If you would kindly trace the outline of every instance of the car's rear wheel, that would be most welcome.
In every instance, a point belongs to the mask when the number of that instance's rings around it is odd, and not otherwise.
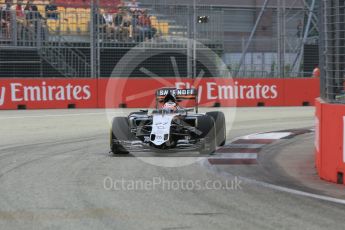
[[[224,146],[226,141],[226,127],[225,116],[223,112],[218,112],[218,111],[216,112],[209,112],[205,114],[209,116],[210,116],[214,119],[216,128],[216,142],[217,146]]]
[[[118,141],[125,141],[133,139],[133,135],[130,131],[129,125],[127,117],[115,117],[112,123],[112,127],[110,137],[110,148],[113,154],[126,154],[130,153],[120,144],[116,142]]]
[[[198,123],[197,128],[200,133],[199,137],[205,139],[203,146],[199,149],[200,154],[211,154],[215,152],[216,150],[216,131],[214,119],[211,116],[205,115],[202,116],[198,118]]]

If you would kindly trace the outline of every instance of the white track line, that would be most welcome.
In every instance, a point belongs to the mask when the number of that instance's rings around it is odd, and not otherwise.
[[[307,197],[330,202],[345,205],[345,200],[327,196],[315,194],[285,187],[264,182],[239,176],[237,177],[248,184],[256,185],[278,191],[289,193],[295,195]],[[231,176],[232,177],[236,176],[227,172],[221,171],[216,168],[217,166],[210,164],[207,160],[203,160],[199,162],[202,164],[200,165],[207,168],[212,171],[217,173],[223,176],[227,177]]]
[[[259,181],[247,178],[243,178],[241,177],[239,178],[249,183],[250,183],[258,185],[275,190],[285,192],[296,195],[308,197],[325,201],[336,203],[340,204],[345,205],[345,200],[331,197],[302,191],[285,187],[271,184],[264,182]]]
[[[244,177],[237,177],[239,178],[246,183],[255,185],[267,188],[278,191],[289,193],[295,195],[297,195],[316,199],[329,202],[345,205],[345,200],[327,196],[306,192],[299,190],[289,188],[264,182]],[[203,159],[202,161],[199,161],[201,165],[202,166],[207,168],[214,172],[215,172],[222,175],[226,177],[233,176],[231,177],[235,176],[227,172],[221,171],[216,168],[217,166],[211,164],[207,159]],[[244,136],[247,137],[254,137],[254,138],[263,134],[257,133],[259,134],[255,134]],[[286,137],[288,133],[280,133],[281,138]],[[240,137],[235,139],[245,139]],[[269,135],[270,139],[271,138],[273,137]]]
[[[33,118],[37,118],[54,117],[63,117],[78,116],[82,116],[99,115],[104,115],[107,113],[103,112],[101,113],[87,113],[69,114],[51,114],[41,115],[23,116],[15,116],[1,117],[0,115],[0,120],[11,119],[18,119]],[[115,112],[114,114],[116,114]]]

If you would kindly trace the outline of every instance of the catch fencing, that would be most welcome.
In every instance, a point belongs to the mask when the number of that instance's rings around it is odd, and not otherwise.
[[[111,77],[119,63],[130,56],[131,63],[125,65],[133,71],[128,76],[135,77],[157,76],[162,77],[186,77],[195,78],[199,76],[219,77],[226,71],[234,78],[279,78],[312,77],[313,71],[318,64],[318,44],[319,34],[317,25],[318,21],[318,0],[294,0],[260,1],[260,3],[242,3],[242,1],[165,1],[143,0],[137,3],[105,0],[81,1],[56,0],[56,9],[52,13],[45,9],[50,4],[46,1],[34,1],[37,11],[25,2],[21,5],[20,1],[9,1],[8,6],[2,1],[0,36],[0,77]],[[209,54],[220,57],[215,61],[202,59]],[[146,59],[139,63],[136,57],[141,56],[144,51]]]
[[[320,38],[320,51],[321,49],[320,58],[321,80],[321,95],[324,100],[328,102],[339,103],[345,103],[345,97],[344,85],[345,75],[345,1],[341,0],[329,0],[327,1],[323,0],[320,11],[321,16],[320,19],[320,27],[321,31]]]

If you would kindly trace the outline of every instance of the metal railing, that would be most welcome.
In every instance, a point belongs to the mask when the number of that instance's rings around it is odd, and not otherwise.
[[[42,16],[39,12],[31,12],[24,18],[19,18],[14,10],[9,11],[2,11],[3,16],[5,13],[9,27],[3,27],[0,31],[1,40],[1,45],[17,47],[17,46],[28,47],[36,49],[39,56],[53,67],[57,71],[62,75],[66,77],[90,77],[90,66],[89,61],[85,55],[77,49],[63,36],[54,28],[50,27],[49,23]]]

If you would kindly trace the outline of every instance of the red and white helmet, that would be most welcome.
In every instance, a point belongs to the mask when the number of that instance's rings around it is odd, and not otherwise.
[[[163,109],[171,110],[176,111],[177,109],[177,104],[175,102],[169,101],[170,102],[166,102],[163,107]]]

